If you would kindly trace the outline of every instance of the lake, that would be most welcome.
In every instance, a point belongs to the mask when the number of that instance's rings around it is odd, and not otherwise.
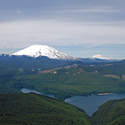
[[[90,96],[74,96],[70,98],[65,99],[65,103],[66,102],[70,104],[74,105],[79,108],[82,109],[90,116],[99,108],[99,106],[103,104],[107,101],[113,99],[121,99],[125,98],[125,94],[112,94],[100,96],[101,95],[94,95],[94,94]],[[42,93],[32,89],[23,88],[22,90],[21,88],[21,92],[26,93],[33,93],[47,96],[49,97],[56,98],[54,95]]]
[[[23,93],[33,93],[41,95],[44,95],[49,97],[56,98],[54,95],[42,93],[43,92],[39,92],[33,89],[22,88],[20,91]]]
[[[99,106],[103,104],[107,101],[113,99],[121,99],[125,98],[125,94],[110,94],[108,95],[101,96],[97,95],[85,96],[74,96],[70,98],[65,99],[65,103],[66,102],[70,104],[74,105],[79,108],[83,109],[87,114],[91,116],[99,107]]]

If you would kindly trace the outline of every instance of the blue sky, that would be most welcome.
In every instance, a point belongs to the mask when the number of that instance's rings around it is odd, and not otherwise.
[[[125,58],[124,54],[125,52],[125,4],[125,0],[19,0],[21,1],[15,0],[0,0],[0,52],[6,52],[8,51],[26,47],[33,44],[46,44],[54,47],[73,56],[82,57],[92,57],[93,55],[100,54],[107,57],[112,58]]]

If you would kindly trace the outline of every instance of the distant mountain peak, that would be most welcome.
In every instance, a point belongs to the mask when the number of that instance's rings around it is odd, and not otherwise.
[[[95,55],[94,54],[93,58],[96,59],[109,60],[110,60],[110,59],[99,54]]]
[[[21,56],[26,55],[24,56],[36,57],[34,58],[41,56],[47,56],[48,58],[55,59],[62,59],[66,60],[73,59],[73,57],[69,56],[68,55],[57,50],[56,49],[46,45],[32,45],[24,49],[14,53],[11,55]]]

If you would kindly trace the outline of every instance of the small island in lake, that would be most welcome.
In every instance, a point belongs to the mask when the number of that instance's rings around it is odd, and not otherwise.
[[[101,96],[110,95],[113,93],[98,93],[97,95]]]

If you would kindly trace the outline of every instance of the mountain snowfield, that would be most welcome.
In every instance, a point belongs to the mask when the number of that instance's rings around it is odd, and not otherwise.
[[[110,60],[110,59],[99,54],[95,55],[94,54],[93,58],[96,59],[109,60]]]
[[[32,57],[36,58],[40,56],[45,56],[52,59],[59,59],[66,60],[70,60],[75,59],[73,57],[69,56],[66,54],[59,51],[54,48],[50,47],[46,45],[33,45],[29,47],[14,53],[11,55],[19,56],[23,56],[23,55]]]
[[[54,48],[46,45],[32,45],[28,47],[24,49],[23,49],[11,54],[11,55],[20,56],[24,56],[22,55],[36,58],[40,56],[45,56],[51,59],[66,60],[79,60],[79,58],[75,58],[66,54],[61,52]],[[109,58],[105,57],[101,56],[103,55],[98,54],[96,55],[95,55],[91,58],[96,59],[107,60],[111,60]]]

